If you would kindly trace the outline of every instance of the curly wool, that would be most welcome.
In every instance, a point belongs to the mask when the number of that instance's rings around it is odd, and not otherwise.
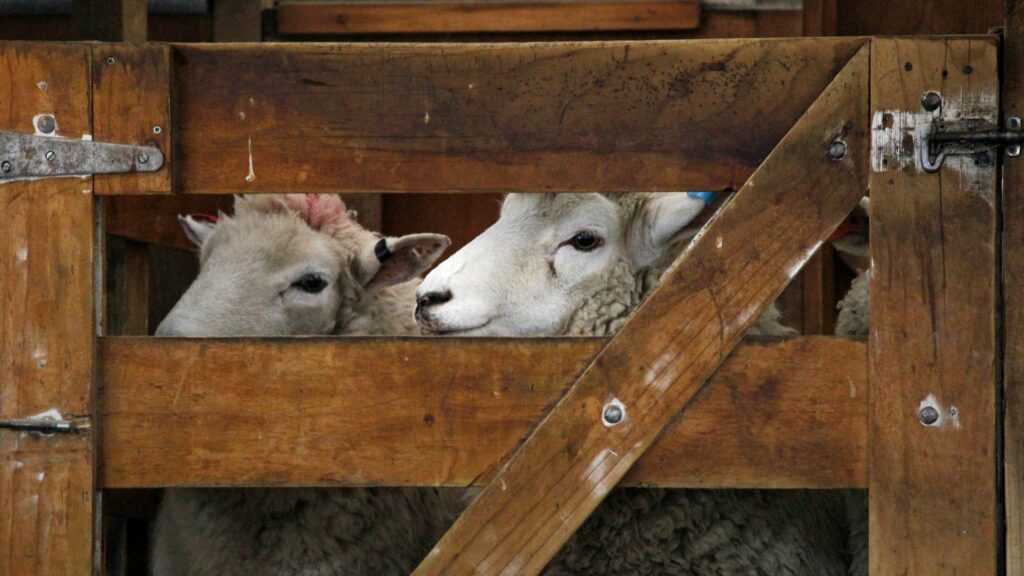
[[[869,287],[872,273],[870,267],[860,273],[853,281],[849,290],[837,306],[839,311],[836,322],[835,335],[851,337],[864,337],[869,334],[870,324],[870,306]]]
[[[155,529],[157,546],[154,554],[153,573],[157,576],[183,575],[210,576],[269,576],[402,575],[410,573],[453,520],[459,504],[455,491],[431,489],[197,489],[168,491]]]

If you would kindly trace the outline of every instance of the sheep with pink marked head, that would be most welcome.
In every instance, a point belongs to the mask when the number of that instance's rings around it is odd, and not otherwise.
[[[189,217],[180,219],[187,235],[200,247],[200,274],[156,331],[160,336],[269,336],[347,334],[418,334],[413,314],[417,275],[429,267],[450,243],[446,237],[435,234],[417,234],[396,238],[384,237],[362,228],[337,195],[237,196],[234,213],[211,222]],[[155,576],[407,575],[451,522],[459,506],[458,496],[450,491],[404,489],[167,489],[154,530],[152,571]],[[344,454],[339,454],[338,465],[344,467]]]

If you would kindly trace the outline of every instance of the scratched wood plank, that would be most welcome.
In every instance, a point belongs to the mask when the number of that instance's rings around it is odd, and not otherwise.
[[[811,39],[495,44],[434,44],[174,45],[175,191],[190,193],[287,192],[594,191],[709,189],[738,188],[862,43],[862,39]]]
[[[866,46],[847,64],[731,201],[713,218],[651,296],[604,349],[418,567],[415,574],[537,574],[683,408],[810,255],[852,209],[866,187],[868,53]],[[601,421],[603,407],[616,400],[626,407],[621,423],[608,427]],[[832,160],[825,151],[838,140],[845,142],[847,151],[840,160]],[[772,228],[771,236],[752,232]]]
[[[874,271],[871,287],[872,325],[871,336],[870,567],[873,574],[996,574],[998,549],[996,475],[995,294],[996,168],[970,157],[948,158],[940,174],[923,173],[915,159],[922,125],[929,125],[933,117],[947,119],[977,117],[994,123],[998,115],[997,45],[992,38],[952,39],[876,39],[872,44],[873,171],[871,177],[871,248]],[[923,111],[920,99],[926,90],[937,90],[943,95],[943,106],[933,114]],[[938,420],[929,426],[928,412],[921,409],[931,408]]]
[[[310,35],[480,33],[507,32],[584,32],[640,30],[695,30],[700,24],[700,3],[693,0],[616,1],[586,2],[565,0],[550,2],[432,2],[406,3],[380,2],[338,2],[324,3],[290,2],[281,3],[277,9],[277,30],[279,34]]]
[[[101,341],[103,441],[101,483],[106,488],[173,486],[322,485],[406,485],[461,486],[486,484],[505,458],[606,342],[602,339],[526,340],[387,339],[211,341],[109,338]],[[683,420],[670,429],[625,479],[628,485],[816,487],[862,486],[866,480],[866,344],[834,338],[800,338],[781,342],[747,343],[726,361]],[[290,357],[287,371],[276,368],[281,357]]]
[[[90,415],[93,347],[92,242],[93,237],[91,179],[74,178],[0,184],[0,287],[4,303],[0,311],[0,419],[22,418],[55,409],[65,417]],[[93,457],[91,433],[46,438],[0,430],[0,576],[92,575],[93,529]],[[0,49],[0,129],[33,132],[32,117],[37,114],[55,114],[58,135],[76,139],[89,132],[89,47],[83,46],[4,43]]]
[[[152,173],[121,175],[96,175],[95,184],[97,194],[124,194],[169,193],[171,189],[172,135],[173,127],[170,117],[170,48],[165,45],[131,45],[101,44],[93,48],[93,138],[97,141],[156,146],[164,154],[164,168]]]
[[[1006,161],[1003,166],[1002,199],[1002,277],[1004,348],[1003,352],[1004,430],[1003,434],[1005,471],[1006,570],[1009,576],[1024,576],[1024,168],[1018,159]],[[1008,1],[1003,40],[1003,81],[1002,102],[1005,117],[1024,117],[1024,3]]]

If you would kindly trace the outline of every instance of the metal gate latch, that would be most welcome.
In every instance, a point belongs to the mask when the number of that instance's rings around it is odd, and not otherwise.
[[[1009,117],[1006,122],[1005,130],[1001,130],[981,119],[933,120],[929,133],[924,134],[920,148],[920,161],[925,172],[932,173],[939,171],[947,155],[974,155],[979,163],[991,163],[991,157],[987,154],[1003,145],[1007,146],[1007,156],[1018,157],[1021,153],[1021,144],[1024,140],[1021,117]]]
[[[141,172],[155,172],[163,166],[164,158],[160,150],[152,146],[141,146],[69,139],[8,131],[0,131],[0,182],[17,179]]]

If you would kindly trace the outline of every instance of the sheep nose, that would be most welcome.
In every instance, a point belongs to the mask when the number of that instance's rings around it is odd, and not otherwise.
[[[433,291],[420,295],[417,299],[417,308],[420,309],[447,302],[452,299],[452,294],[450,290],[446,290],[442,291]]]

